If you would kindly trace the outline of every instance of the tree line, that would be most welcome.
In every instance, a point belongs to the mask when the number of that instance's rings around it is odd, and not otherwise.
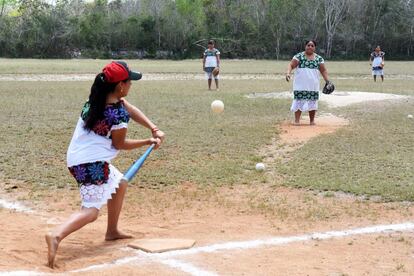
[[[370,52],[379,44],[386,53],[388,59],[414,59],[414,0],[156,0],[96,0],[92,1],[78,0],[0,0],[0,56],[18,58],[63,58],[78,57],[101,58],[190,58],[199,57],[209,39],[214,39],[223,56],[229,58],[269,58],[276,59],[289,58],[298,51],[303,50],[306,39],[314,39],[317,43],[317,49],[323,56],[333,59],[367,59]]]

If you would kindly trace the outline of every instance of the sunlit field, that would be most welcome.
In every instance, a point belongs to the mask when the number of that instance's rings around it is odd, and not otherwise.
[[[338,109],[330,109],[321,103],[320,112],[328,112],[348,118],[351,124],[334,134],[320,136],[296,151],[290,161],[284,164],[272,164],[268,166],[282,177],[275,179],[254,170],[254,165],[263,158],[258,151],[278,135],[278,125],[292,117],[289,111],[290,99],[249,99],[244,96],[250,93],[290,91],[291,87],[282,77],[288,61],[223,60],[221,72],[223,77],[227,74],[275,74],[275,79],[259,80],[222,80],[220,92],[211,92],[206,90],[206,81],[198,80],[174,81],[140,81],[133,84],[127,99],[145,112],[168,136],[162,148],[153,154],[132,184],[156,189],[191,182],[201,187],[231,186],[236,184],[255,185],[270,183],[276,186],[285,185],[321,191],[342,191],[362,195],[380,195],[385,200],[414,200],[414,120],[407,119],[407,114],[414,114],[414,100],[410,99],[395,103],[386,102],[356,105]],[[33,81],[0,81],[0,121],[0,178],[5,181],[23,180],[33,189],[77,187],[66,167],[66,151],[83,104],[87,97],[93,80],[80,82],[70,81],[37,82]],[[402,94],[414,96],[414,75],[407,75],[414,66],[414,62],[386,62],[386,81],[382,84],[371,80],[369,62],[326,62],[329,73],[338,91],[363,91]],[[108,60],[22,60],[0,59],[0,75],[11,74],[96,74]],[[130,60],[128,65],[145,73],[192,73],[201,74],[201,60],[175,61]],[[144,150],[135,150],[123,153],[114,163],[123,172]],[[147,138],[150,132],[131,122],[128,133],[128,137]],[[225,112],[220,115],[211,113],[210,104],[215,98],[225,102]]]
[[[40,60],[32,59],[3,59],[0,59],[0,74],[71,74],[94,73],[98,72],[109,60],[91,59],[61,60],[50,60],[44,59]],[[202,73],[202,65],[201,60],[183,60],[179,61],[163,60],[129,60],[128,63],[132,68],[136,68],[146,73]],[[222,73],[228,73],[235,74],[239,73],[266,74],[284,74],[287,67],[287,61],[261,60],[224,60],[221,67]],[[333,76],[363,76],[370,75],[370,67],[367,55],[367,61],[348,61],[342,62],[326,60],[328,68]],[[400,76],[413,77],[411,73],[414,62],[394,61],[386,61],[385,72],[390,77]]]

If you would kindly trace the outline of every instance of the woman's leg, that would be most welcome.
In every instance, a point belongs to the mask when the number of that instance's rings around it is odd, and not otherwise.
[[[114,240],[119,239],[132,238],[132,236],[123,233],[118,230],[118,222],[120,213],[122,209],[123,203],[127,188],[127,182],[122,181],[112,199],[108,200],[108,222],[106,235],[104,240]]]
[[[48,266],[52,268],[54,267],[54,261],[59,244],[65,237],[86,225],[96,220],[99,214],[99,210],[95,208],[82,208],[81,210],[71,215],[67,221],[62,224],[58,226],[52,231],[45,235],[45,239],[48,246]]]
[[[295,124],[300,124],[300,120],[301,114],[302,112],[299,110],[298,109],[295,113]]]
[[[315,125],[314,118],[315,120],[316,110],[311,110],[310,112],[309,110],[310,125]]]
[[[212,79],[210,77],[208,80],[208,89],[211,90]]]

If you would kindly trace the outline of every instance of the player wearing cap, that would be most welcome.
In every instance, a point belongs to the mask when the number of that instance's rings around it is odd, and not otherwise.
[[[48,247],[48,265],[53,269],[55,256],[60,242],[68,235],[97,219],[101,206],[108,204],[108,221],[105,239],[110,240],[132,238],[118,229],[118,221],[127,187],[127,183],[121,179],[124,175],[111,164],[111,160],[116,157],[120,150],[129,150],[155,143],[158,149],[165,135],[137,108],[123,99],[128,95],[132,82],[141,79],[142,75],[138,72],[131,71],[125,62],[117,61],[106,65],[96,77],[91,89],[89,99],[84,105],[77,124],[67,152],[67,162],[68,168],[78,184],[81,198],[81,210],[73,214],[62,224],[58,226],[45,236]],[[130,139],[126,138],[128,122],[130,118],[152,131],[151,137],[143,140]]]

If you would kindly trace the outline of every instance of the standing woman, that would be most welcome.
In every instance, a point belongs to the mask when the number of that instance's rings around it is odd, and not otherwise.
[[[81,210],[73,214],[62,224],[58,226],[45,236],[48,247],[48,264],[52,269],[59,244],[65,237],[97,219],[101,207],[106,204],[108,208],[108,220],[105,240],[123,239],[133,237],[118,230],[118,221],[127,187],[127,182],[122,180],[123,175],[111,164],[111,160],[116,157],[120,150],[130,150],[147,145],[155,144],[158,149],[165,135],[137,108],[123,99],[128,95],[132,80],[138,80],[142,77],[141,73],[130,71],[125,62],[119,61],[110,63],[104,67],[102,72],[97,75],[91,89],[89,99],[84,105],[67,152],[67,162],[69,170],[77,182],[80,190],[81,202]],[[130,118],[152,131],[151,138],[140,140],[126,138],[128,122]]]
[[[295,112],[295,125],[300,125],[301,112],[309,112],[310,125],[314,125],[316,112],[318,108],[318,103],[320,86],[319,79],[319,73],[321,73],[325,81],[329,83],[327,71],[324,64],[324,59],[319,55],[315,53],[316,43],[313,39],[305,43],[305,51],[295,55],[289,64],[286,75],[286,80],[289,81],[291,77],[291,72],[297,67],[293,84],[294,99],[291,107],[291,111]]]
[[[213,40],[208,41],[208,48],[204,51],[203,58],[203,70],[205,71],[207,80],[208,80],[208,89],[211,90],[212,78],[214,77],[217,92],[218,90],[219,92],[219,75],[218,75],[220,64],[220,52],[219,50],[215,48],[215,44]],[[217,74],[214,74],[213,70],[216,70]]]
[[[377,46],[374,51],[374,52],[371,53],[370,60],[370,64],[372,67],[372,73],[374,80],[374,82],[376,82],[376,78],[377,76],[381,76],[381,80],[384,81],[384,74],[383,70],[384,64],[384,59],[385,53],[382,51],[381,50],[380,46]]]

